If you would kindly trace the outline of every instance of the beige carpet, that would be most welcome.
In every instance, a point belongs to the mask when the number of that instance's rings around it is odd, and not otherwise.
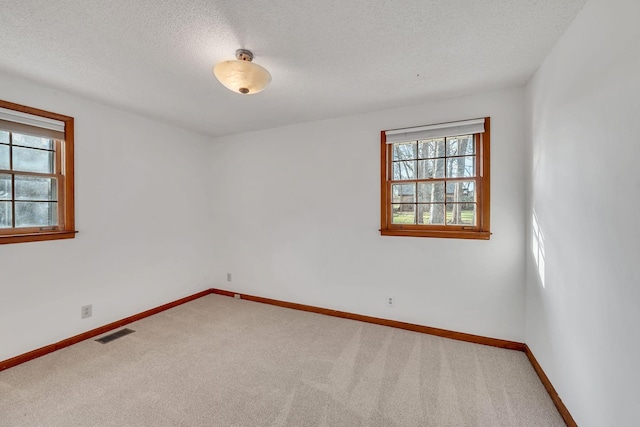
[[[0,373],[0,426],[9,426],[437,426],[565,426],[561,418],[529,363],[524,353],[467,343],[343,319],[292,310],[215,295],[210,295],[129,325],[136,332],[107,344],[86,341]]]

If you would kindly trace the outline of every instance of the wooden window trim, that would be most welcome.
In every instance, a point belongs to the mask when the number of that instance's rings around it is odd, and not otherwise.
[[[74,119],[71,117],[10,102],[0,100],[0,107],[37,116],[43,117],[64,122],[65,126],[64,133],[64,142],[56,141],[56,150],[61,150],[61,155],[56,157],[56,174],[59,180],[58,189],[58,203],[62,202],[59,211],[59,225],[50,229],[32,228],[4,229],[0,233],[0,244],[20,243],[74,238],[76,233],[75,226],[74,181]]]
[[[391,223],[392,196],[391,187],[391,172],[389,164],[392,154],[392,144],[386,144],[386,132],[381,130],[381,163],[380,167],[381,175],[381,210],[380,214],[381,222],[380,235],[388,236],[427,237],[489,240],[491,235],[490,228],[490,117],[485,117],[485,133],[477,134],[479,138],[477,145],[477,165],[478,171],[477,186],[478,192],[477,197],[478,211],[477,226],[471,226],[396,224]]]

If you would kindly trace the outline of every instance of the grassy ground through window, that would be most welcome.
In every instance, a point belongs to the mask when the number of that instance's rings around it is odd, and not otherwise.
[[[393,214],[393,224],[415,224],[415,216],[413,212],[397,212]],[[474,223],[474,210],[463,210],[461,214],[462,224],[473,225]],[[430,213],[426,211],[423,215],[423,222],[420,224],[430,224]],[[447,224],[450,224],[452,219],[452,212],[447,212],[446,219]]]

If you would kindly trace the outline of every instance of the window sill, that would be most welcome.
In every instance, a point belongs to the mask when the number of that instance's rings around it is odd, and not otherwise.
[[[380,234],[384,236],[424,237],[447,238],[467,239],[486,240],[490,240],[491,233],[487,231],[466,231],[454,230],[450,231],[442,230],[421,230],[399,229],[381,229]]]
[[[18,234],[14,234],[0,235],[0,244],[22,243],[27,242],[52,240],[71,239],[75,237],[75,235],[79,231],[49,231],[47,232],[28,233]]]

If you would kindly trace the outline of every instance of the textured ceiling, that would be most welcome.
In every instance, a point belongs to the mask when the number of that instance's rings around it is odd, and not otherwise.
[[[0,70],[121,108],[213,136],[256,130],[464,95],[480,91],[525,84],[587,0],[247,0],[237,1],[193,0],[0,0]],[[255,62],[270,70],[274,81],[264,92],[249,97],[230,92],[216,81],[211,70],[218,61],[233,59],[235,50],[242,47],[254,51]]]

